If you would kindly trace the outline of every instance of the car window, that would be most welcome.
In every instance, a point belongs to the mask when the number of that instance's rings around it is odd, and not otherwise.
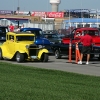
[[[44,33],[40,30],[35,30],[30,32],[33,33],[37,36],[42,36],[43,34]]]
[[[8,31],[8,29],[4,27],[0,27],[0,34],[6,34]]]
[[[6,40],[6,33],[8,32],[8,28],[6,27],[0,27],[0,38],[4,40]]]
[[[31,33],[31,31],[27,31],[25,32]]]
[[[14,40],[14,36],[13,35],[9,35],[9,40]]]
[[[46,34],[43,36],[49,39],[58,39],[59,37],[57,35],[53,34]]]
[[[56,35],[52,35],[52,38],[58,38],[58,36]]]
[[[99,36],[99,31],[91,30],[90,32],[89,30],[89,35],[94,36]]]
[[[74,30],[70,33],[73,34],[74,34],[76,30]]]
[[[18,36],[16,37],[17,41],[34,41],[34,36]]]
[[[35,34],[37,36],[43,36],[43,34],[42,30],[24,30],[26,31],[21,30],[21,32],[27,32]]]
[[[6,33],[9,32],[8,28],[6,28]]]

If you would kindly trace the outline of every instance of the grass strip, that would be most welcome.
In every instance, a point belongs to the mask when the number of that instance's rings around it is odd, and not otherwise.
[[[0,62],[0,100],[100,100],[100,77],[91,76],[78,74],[66,72],[53,70],[42,69],[38,68],[19,65]]]

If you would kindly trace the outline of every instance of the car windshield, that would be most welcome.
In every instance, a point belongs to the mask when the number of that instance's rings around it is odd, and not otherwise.
[[[99,36],[99,31],[93,30],[95,31],[89,31],[89,35],[94,36]]]
[[[0,27],[0,37],[2,35],[6,35],[7,31],[8,33],[8,28],[4,27]]]
[[[44,37],[50,39],[59,39],[59,37],[55,34],[44,34]]]
[[[88,30],[89,35],[92,36],[99,36],[99,31],[95,30]],[[86,29],[85,31],[79,32],[77,30],[76,36],[84,36],[86,32]]]
[[[34,36],[18,36],[16,37],[17,41],[34,41]]]
[[[42,36],[43,34],[42,30],[27,30],[24,32],[27,32],[35,34],[35,36]],[[23,32],[22,30],[21,32]]]
[[[90,30],[88,31],[89,35],[94,36],[99,36],[99,31],[95,30]],[[81,33],[80,35],[84,36],[86,31],[82,31],[82,35]]]

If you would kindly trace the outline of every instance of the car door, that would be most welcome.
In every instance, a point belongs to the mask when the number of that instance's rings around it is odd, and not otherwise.
[[[68,54],[69,46],[68,44],[60,44],[60,48],[61,54]]]
[[[7,42],[8,44],[8,49],[10,54],[14,54],[15,50],[15,39],[13,35],[9,35],[9,38]]]

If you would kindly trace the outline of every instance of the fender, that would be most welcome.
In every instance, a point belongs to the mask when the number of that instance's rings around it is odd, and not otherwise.
[[[19,50],[20,51],[16,51],[17,54],[17,52],[22,53],[27,53],[25,51]]]
[[[2,49],[2,55],[3,57],[5,53],[9,53],[6,47],[7,46],[0,46],[0,49]]]
[[[40,59],[43,53],[48,53],[50,52],[46,49],[40,49],[38,53],[38,58]]]
[[[13,58],[13,55],[9,53],[9,52],[6,47],[7,46],[0,46],[0,47],[2,50],[2,56],[9,59]]]

